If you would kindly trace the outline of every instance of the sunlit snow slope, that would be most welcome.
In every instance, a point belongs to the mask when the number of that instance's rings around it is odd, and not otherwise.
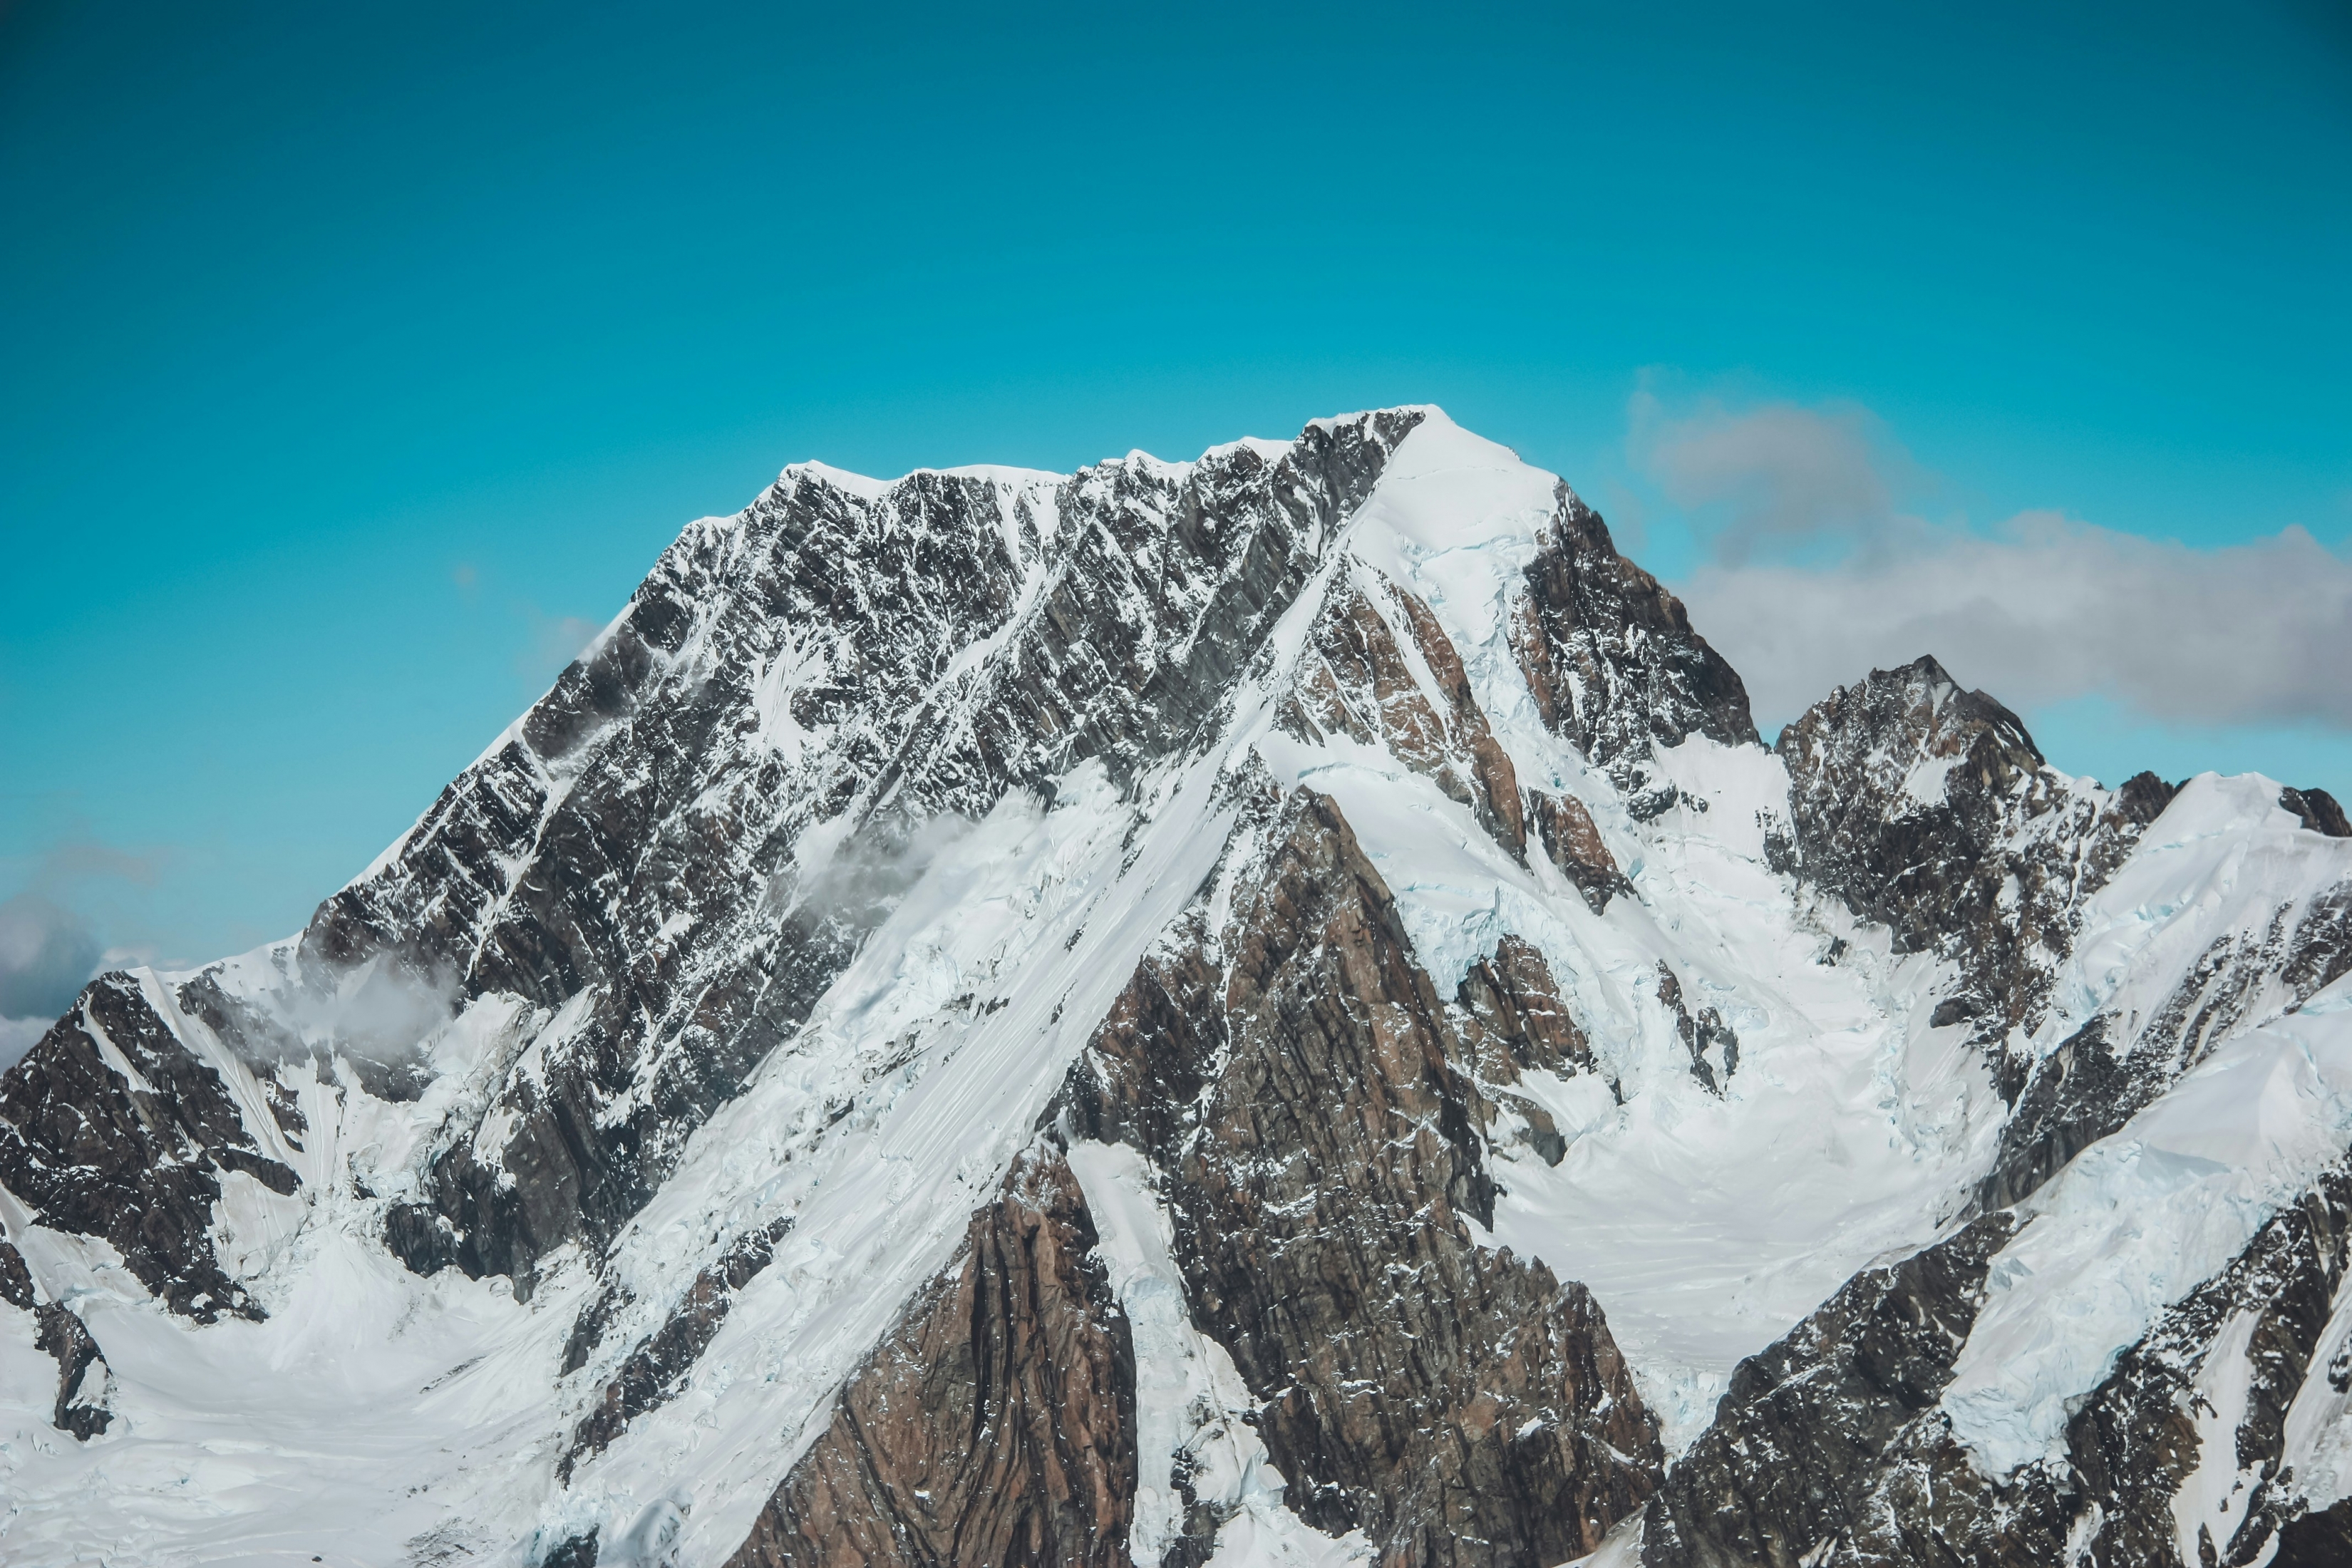
[[[799,464],[738,517],[692,524],[583,658],[300,936],[193,973],[102,976],[0,1087],[0,1557],[12,1564],[1444,1563],[2304,1563],[2352,1561],[2352,841],[2332,800],[2253,777],[2102,786],[2050,771],[2014,717],[1926,659],[1833,692],[1767,750],[1737,676],[1566,486],[1427,408],[1398,408],[1166,463],[1139,453],[1066,477],[989,468],[876,480]]]

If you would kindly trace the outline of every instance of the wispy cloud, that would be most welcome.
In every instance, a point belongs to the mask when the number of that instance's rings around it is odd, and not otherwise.
[[[535,693],[545,687],[585,649],[602,628],[600,624],[577,616],[549,616],[531,605],[520,606],[531,631],[527,644],[516,654],[515,669]]]
[[[1900,506],[1928,481],[1862,410],[1771,405],[1737,414],[1715,408],[1675,421],[1639,396],[1632,412],[1637,455],[1671,500],[1702,511],[1712,554],[1680,587],[1697,625],[1742,672],[1766,723],[1790,719],[1838,683],[1932,652],[1960,679],[2021,709],[2103,696],[2155,722],[2231,726],[2313,725],[2352,731],[2352,562],[2300,528],[2218,549],[2196,549],[2044,511],[2023,512],[1986,530],[1926,520]]]
[[[1636,467],[1657,483],[1666,499],[1687,514],[1722,560],[1739,562],[1768,550],[1841,541],[1875,550],[1885,544],[1897,521],[1896,489],[1914,488],[1925,478],[1874,416],[1855,405],[1832,405],[1812,409],[1778,401],[1737,413],[1711,401],[1679,417],[1670,417],[1654,394],[1637,392],[1630,407],[1629,452]]]
[[[2311,723],[2352,730],[2352,565],[2300,529],[2218,550],[2199,551],[2043,513],[2026,513],[1981,536],[1953,531],[1902,552],[1810,569],[1784,564],[1706,564],[1683,587],[1696,620],[1746,675],[1761,711],[1785,718],[1863,672],[1933,652],[1960,679],[2019,708],[2105,695],[2157,721],[2247,726]]]
[[[138,852],[121,849],[87,837],[74,837],[56,844],[39,860],[29,881],[36,889],[50,893],[93,878],[115,878],[143,887],[154,886],[169,857],[162,852]]]

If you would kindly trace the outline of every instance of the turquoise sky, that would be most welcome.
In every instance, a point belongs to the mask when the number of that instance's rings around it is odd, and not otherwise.
[[[1244,433],[1287,436],[1309,416],[1421,400],[1563,474],[1617,524],[1635,555],[1677,583],[1769,563],[1846,572],[1888,540],[2005,538],[2005,520],[2048,510],[2108,534],[2178,542],[2143,621],[2205,619],[2201,578],[2249,562],[2231,614],[2265,616],[2275,563],[2326,585],[2352,535],[2352,28],[2340,6],[791,7],[20,4],[0,11],[0,888],[68,959],[110,947],[198,961],[298,929],[541,689],[686,521],[732,510],[804,457],[889,476],[919,464],[1001,461],[1057,469],[1139,447],[1176,458]],[[2131,684],[2133,627],[2083,637],[2085,672],[2017,700],[2055,763],[2114,780],[2140,766],[2268,772],[2352,796],[2352,716],[2328,691],[2352,643],[2322,595],[2215,666],[2193,703]],[[2258,701],[2231,659],[2298,671]],[[2315,555],[2260,544],[2298,528]]]

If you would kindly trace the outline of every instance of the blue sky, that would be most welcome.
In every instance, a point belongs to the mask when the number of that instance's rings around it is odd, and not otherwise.
[[[33,4],[0,18],[0,883],[1,1013],[29,1009],[102,951],[200,961],[285,933],[405,825],[541,688],[688,518],[736,510],[784,462],[810,456],[877,474],[984,459],[1061,469],[1139,446],[1171,458],[1351,407],[1423,400],[1570,478],[1743,666],[1769,732],[1830,680],[1924,650],[2021,709],[2056,763],[2098,775],[2255,769],[2352,795],[2352,28],[2340,7],[1811,6],[954,9]],[[1940,620],[1871,619],[1897,588],[1940,598]],[[1772,617],[1795,594],[1815,609],[1795,631]]]

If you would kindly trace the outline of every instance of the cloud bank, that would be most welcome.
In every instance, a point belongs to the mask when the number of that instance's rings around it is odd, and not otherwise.
[[[1697,625],[1747,678],[1759,719],[1767,726],[1790,720],[1837,685],[1932,652],[1959,679],[2021,710],[2098,695],[2158,723],[2234,726],[2315,725],[2352,733],[2352,563],[2298,527],[2243,543],[2202,551],[2037,510],[1982,531],[1931,523],[1897,509],[1907,462],[1859,412],[1773,405],[1736,416],[1711,409],[1685,421],[1664,421],[1636,400],[1634,456],[1670,498],[1693,510],[1711,557],[1678,586]]]
[[[80,918],[37,893],[25,893],[0,902],[0,1071],[15,1064],[68,1005],[100,963],[102,946]]]
[[[149,887],[157,879],[163,857],[126,852],[87,838],[75,838],[52,846],[33,864],[25,890],[0,901],[0,1072],[14,1065],[73,1002],[82,986],[102,968],[144,956],[128,950],[108,948],[87,918],[49,895],[72,898],[72,890],[94,880],[108,879]]]

